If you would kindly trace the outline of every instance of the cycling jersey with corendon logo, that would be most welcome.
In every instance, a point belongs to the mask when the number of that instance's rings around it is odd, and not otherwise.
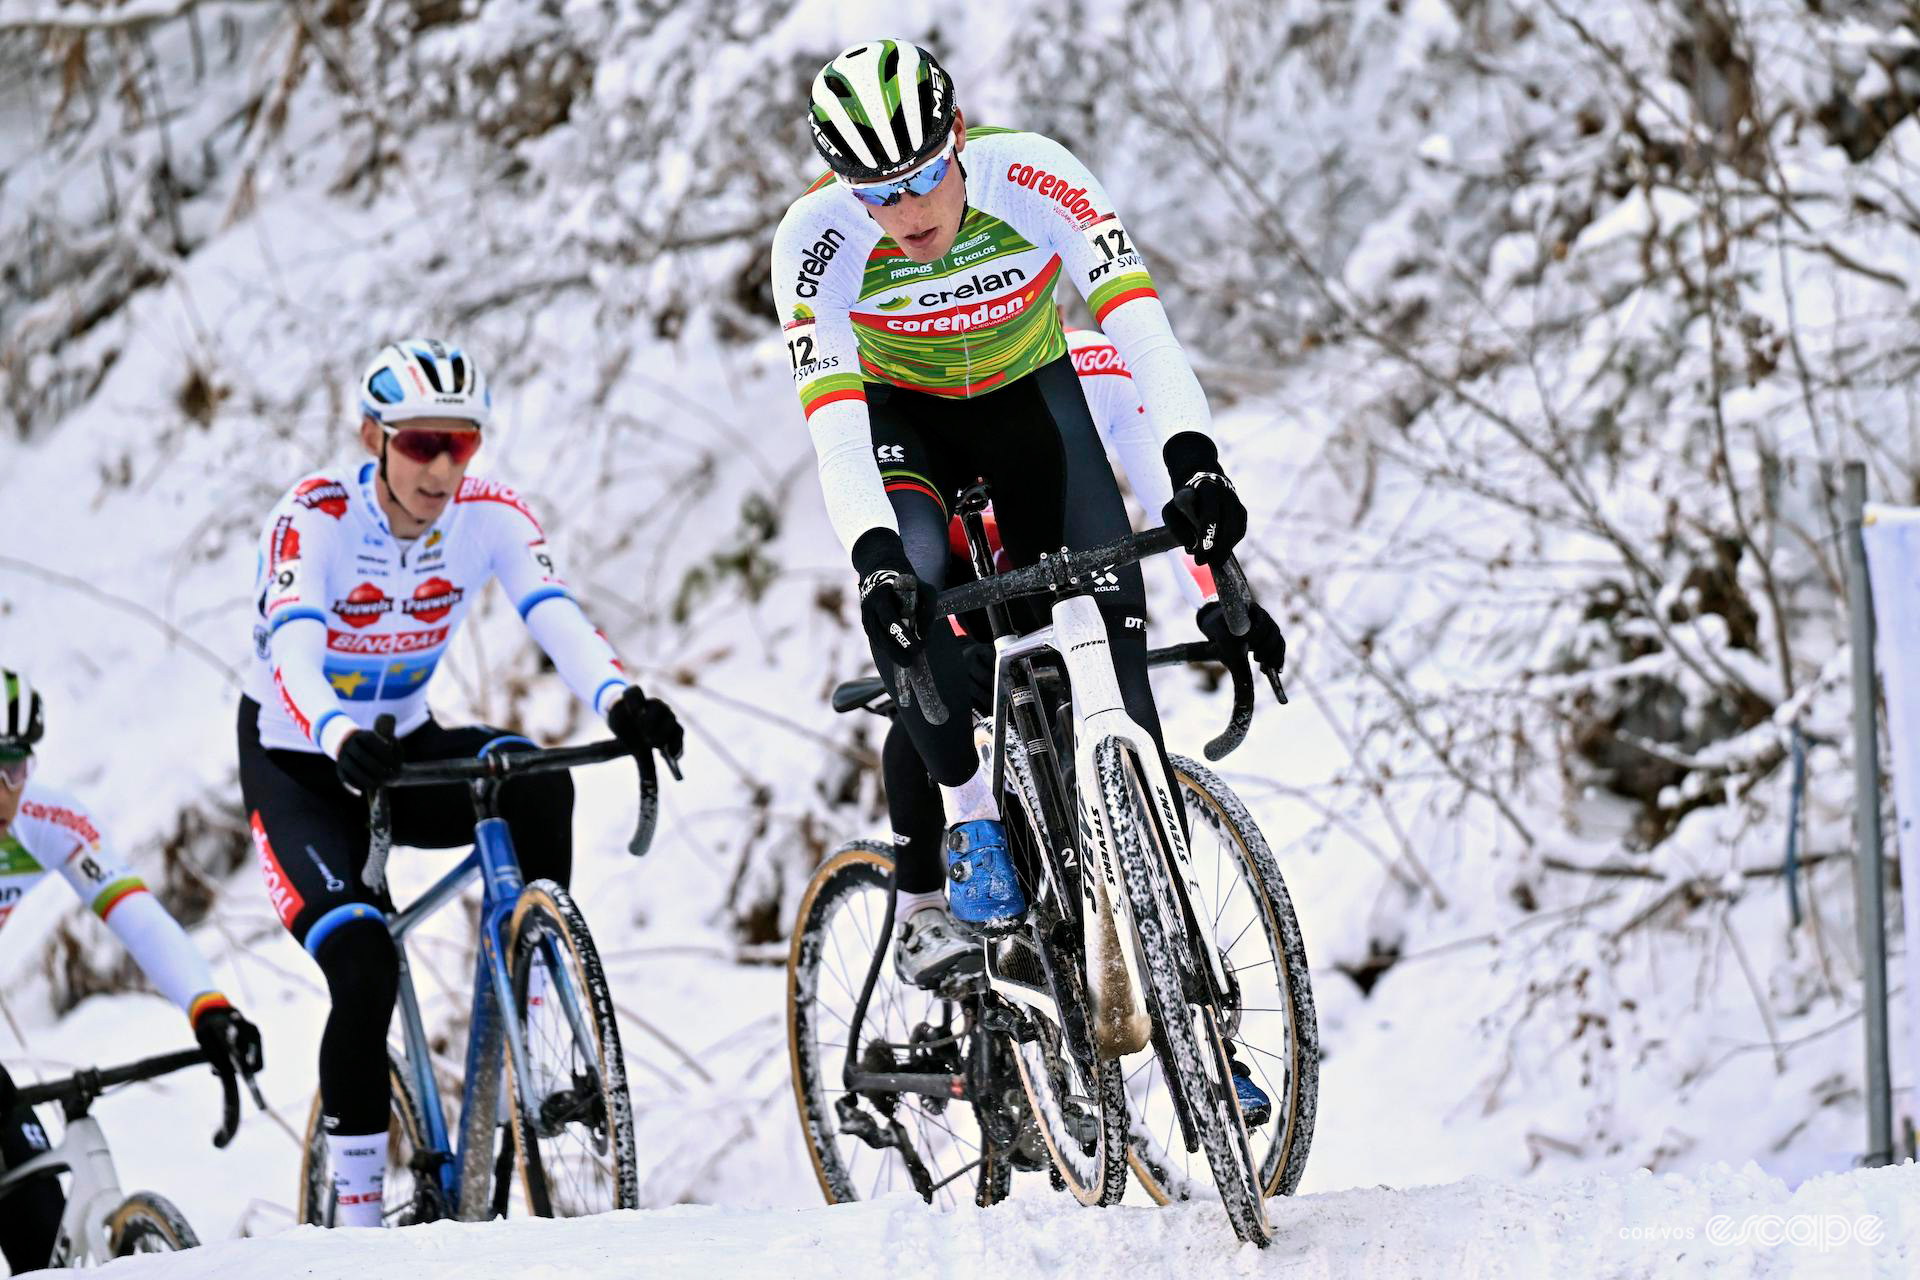
[[[246,691],[260,706],[261,745],[337,755],[340,744],[355,727],[370,728],[380,714],[392,714],[402,736],[425,723],[427,682],[472,603],[490,579],[497,578],[569,687],[600,715],[627,683],[613,650],[571,598],[537,519],[513,490],[491,480],[467,476],[439,520],[407,544],[395,539],[375,496],[376,468],[371,460],[353,469],[315,474],[300,481],[271,512],[261,537],[256,582],[255,660]]]
[[[72,794],[31,779],[24,789],[16,817],[0,831],[0,928],[29,890],[47,875],[59,872],[85,904],[113,930],[157,989],[190,1015],[228,1003],[216,987],[205,962],[180,927],[150,893],[139,876],[108,849],[97,820]]]
[[[773,282],[794,378],[819,458],[822,484],[836,532],[848,548],[870,527],[897,528],[871,457],[864,387],[870,381],[957,399],[989,394],[1063,355],[1067,349],[1052,297],[1060,278],[1070,279],[1127,360],[1156,434],[1208,430],[1206,399],[1169,327],[1144,263],[1100,184],[1064,146],[1030,131],[972,128],[960,157],[969,205],[949,253],[930,264],[911,263],[853,195],[830,177],[822,178],[788,210],[774,241]]]

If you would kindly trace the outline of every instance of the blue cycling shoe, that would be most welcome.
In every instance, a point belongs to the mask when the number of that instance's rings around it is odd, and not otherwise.
[[[1251,1080],[1249,1069],[1238,1061],[1230,1059],[1235,1093],[1247,1128],[1252,1129],[1263,1125],[1271,1117],[1272,1105],[1269,1096]]]
[[[954,824],[945,840],[948,875],[948,898],[952,916],[960,922],[990,931],[1012,926],[1026,911],[1028,906],[1007,850],[1004,826],[999,820],[983,819]]]

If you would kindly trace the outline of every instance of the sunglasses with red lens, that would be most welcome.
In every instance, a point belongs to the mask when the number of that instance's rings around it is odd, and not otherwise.
[[[481,445],[482,433],[477,430],[433,430],[421,428],[398,428],[383,426],[382,430],[388,437],[394,449],[415,462],[429,464],[445,452],[457,466],[469,462]]]

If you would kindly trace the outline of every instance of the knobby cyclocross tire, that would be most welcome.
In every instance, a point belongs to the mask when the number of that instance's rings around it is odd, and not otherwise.
[[[1148,1008],[1165,1051],[1168,1082],[1181,1090],[1232,1226],[1241,1239],[1265,1246],[1271,1236],[1226,1056],[1218,1036],[1211,1004],[1190,1005],[1175,947],[1182,957],[1192,951],[1177,900],[1166,880],[1173,872],[1157,842],[1149,848],[1143,789],[1136,785],[1129,751],[1119,740],[1108,738],[1095,747],[1095,771],[1108,828],[1131,905]]]
[[[436,1219],[448,1212],[436,1187],[424,1186],[418,1181],[425,1171],[415,1165],[428,1143],[423,1111],[400,1057],[389,1047],[390,1112],[388,1165],[384,1187],[384,1220],[389,1227]],[[323,1120],[322,1100],[317,1088],[309,1113],[303,1147],[297,1221],[303,1224],[333,1226],[335,1202]]]
[[[516,1161],[530,1212],[539,1217],[578,1217],[638,1206],[639,1192],[632,1109],[614,1008],[599,956],[580,911],[566,890],[551,880],[537,879],[522,889],[509,929],[511,987],[517,1016],[526,1036],[536,1110],[528,1111],[509,1052],[506,1082],[512,1097]],[[550,980],[542,1009],[529,1009],[530,985],[536,955],[563,968],[579,1005],[575,1010],[587,1036],[583,1042],[565,1005],[565,990],[558,980]]]
[[[179,1251],[198,1247],[200,1242],[180,1211],[167,1199],[155,1193],[141,1191],[130,1194],[107,1218],[107,1227],[110,1255],[116,1259],[137,1254]]]
[[[1299,925],[1275,858],[1244,804],[1213,772],[1190,758],[1173,754],[1171,760],[1192,836],[1191,848],[1204,895],[1206,875],[1199,856],[1203,836],[1217,841],[1238,879],[1215,892],[1214,937],[1229,968],[1238,948],[1247,952],[1247,963],[1237,969],[1241,1010],[1237,1034],[1228,1039],[1242,1050],[1239,1057],[1273,1099],[1274,1114],[1260,1132],[1249,1130],[1264,1195],[1292,1195],[1304,1171],[1316,1120],[1319,1046],[1309,970]],[[1184,1150],[1167,1151],[1179,1134],[1169,1104],[1164,1124],[1150,1124],[1140,1102],[1166,1087],[1158,1060],[1146,1053],[1128,1080],[1135,1134],[1128,1157],[1144,1190],[1159,1204],[1189,1197],[1197,1188],[1211,1193],[1211,1187],[1190,1179]],[[1243,891],[1258,931],[1248,930],[1239,913],[1222,920],[1226,907]],[[1275,1015],[1261,1020],[1261,1031],[1281,1031],[1277,1044],[1270,1035],[1249,1034],[1247,1013],[1256,1011]]]
[[[893,873],[892,849],[877,841],[859,840],[845,844],[816,870],[800,900],[788,958],[787,1012],[791,1073],[802,1134],[821,1192],[828,1203],[846,1203],[912,1187],[904,1159],[891,1149],[876,1149],[840,1128],[835,1102],[848,1093],[841,1085],[851,1013],[877,947],[892,941],[876,937]],[[916,1095],[881,1095],[922,1159],[933,1153],[937,1162],[930,1172],[935,1182],[971,1163],[979,1167],[972,1199],[981,1206],[996,1203],[1008,1193],[1012,1166],[994,1152],[971,1108],[955,1103],[931,1112]],[[885,1038],[874,1033],[904,1029],[909,1001],[936,1001],[931,994],[899,983],[890,957],[884,959],[862,1030],[865,1045]],[[950,1164],[940,1165],[931,1136],[949,1137]],[[961,1178],[935,1192],[936,1204],[951,1205]],[[846,1012],[822,1002],[822,985],[830,985]],[[875,1098],[860,1096],[868,1115],[876,1114]],[[846,924],[844,938],[834,932],[842,918]],[[961,1038],[970,1047],[977,1027]]]
[[[1069,1051],[1061,1028],[1030,1006],[1021,1011],[1036,1033],[1033,1039],[1013,1045],[1015,1061],[1030,1110],[1062,1187],[1085,1206],[1108,1206],[1120,1202],[1127,1185],[1126,1163],[1130,1149],[1124,1075],[1119,1060],[1095,1061],[1091,1078]],[[1035,901],[1029,929],[1006,947],[1019,947],[1035,984],[1045,987],[1044,968],[1033,948],[1044,945],[1062,910],[1079,910],[1078,887],[1058,883],[1047,901]],[[1035,845],[1034,860],[1044,866],[1042,820],[1034,811],[1039,801],[1014,780],[1025,771],[1009,767],[1009,789],[1003,809],[1010,839]],[[1053,966],[1066,990],[1053,993],[1078,1010],[1082,1027],[1090,1022],[1079,961],[1060,955]]]
[[[1015,1059],[1032,1114],[1064,1189],[1084,1205],[1105,1207],[1119,1203],[1126,1190],[1130,1147],[1124,1075],[1118,1059],[1096,1060],[1092,1082],[1068,1050],[1059,1029],[1035,1010],[1025,1010],[1038,1033],[1034,1040],[1016,1045]],[[1072,1107],[1072,1119],[1063,1099]]]

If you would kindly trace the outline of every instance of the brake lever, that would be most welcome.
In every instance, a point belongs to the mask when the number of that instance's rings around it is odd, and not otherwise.
[[[949,712],[939,693],[924,650],[915,655],[911,663],[895,663],[899,676],[900,704],[903,708],[911,705],[916,699],[919,703],[922,717],[931,725],[942,725],[948,720]]]
[[[1282,683],[1280,669],[1274,666],[1263,664],[1261,668],[1271,687],[1278,704],[1283,705],[1289,705],[1289,699]]]
[[[225,1149],[233,1139],[240,1124],[240,1102],[237,1082],[233,1071],[221,1072],[215,1070],[222,1082],[223,1094],[223,1120],[213,1139],[213,1145],[218,1149]],[[265,1109],[264,1099],[260,1105]]]
[[[385,867],[390,855],[392,843],[391,822],[391,798],[387,787],[376,788],[369,800],[369,855],[361,873],[362,883],[377,894],[383,892]],[[396,723],[394,715],[387,713],[377,717],[373,732],[390,741],[394,740]]]

